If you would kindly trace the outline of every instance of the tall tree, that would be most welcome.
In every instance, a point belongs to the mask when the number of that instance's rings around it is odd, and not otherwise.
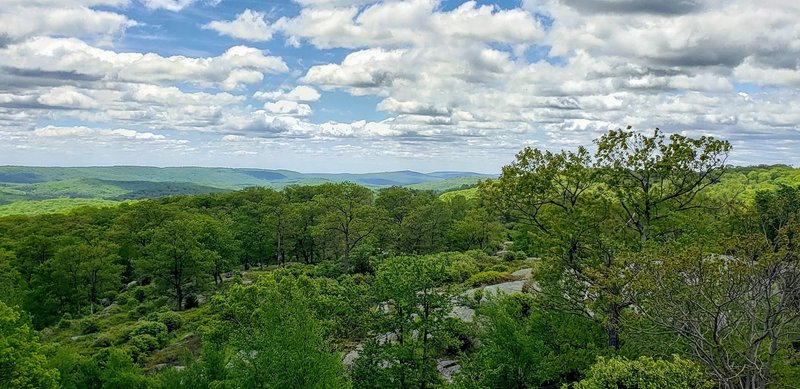
[[[348,386],[343,375],[343,367],[339,356],[331,350],[325,340],[323,328],[313,308],[318,304],[319,295],[312,281],[304,277],[298,278],[282,273],[272,273],[249,287],[235,286],[224,300],[218,300],[216,307],[228,323],[233,324],[228,343],[233,352],[229,363],[234,367],[227,372],[234,387],[265,388],[339,388]]]
[[[669,231],[667,226],[652,232],[655,223],[669,218],[675,213],[703,207],[698,201],[701,194],[711,185],[717,183],[724,172],[730,146],[728,142],[705,136],[695,139],[672,133],[668,138],[657,128],[651,137],[636,132],[619,129],[607,133],[596,140],[598,166],[604,174],[604,181],[615,194],[615,198],[621,207],[626,224],[636,232],[642,242]]]
[[[220,254],[203,246],[200,240],[205,223],[214,223],[210,218],[191,214],[183,213],[159,226],[154,232],[151,243],[147,246],[147,255],[136,262],[139,271],[152,277],[156,280],[162,289],[171,290],[175,299],[175,306],[177,310],[182,310],[184,305],[184,299],[188,294],[202,290],[208,283],[210,274],[208,270],[211,265],[211,259]]]
[[[368,238],[374,235],[381,224],[382,215],[373,205],[373,193],[368,189],[353,183],[346,182],[337,184],[327,184],[323,186],[323,192],[314,198],[314,202],[324,212],[315,227],[315,235],[321,236],[327,233],[331,233],[338,237],[343,251],[343,268],[345,272],[349,272],[350,254],[351,250],[362,243]]]
[[[98,302],[99,296],[107,292],[115,291],[120,285],[121,281],[122,266],[118,264],[119,257],[117,253],[118,247],[112,244],[102,241],[96,242],[86,250],[86,255],[80,264],[79,271],[87,292],[90,306],[90,311],[93,315],[95,311],[95,306]]]
[[[369,347],[356,363],[357,387],[367,387],[378,385],[387,385],[398,388],[425,387],[433,386],[438,380],[435,353],[448,345],[453,340],[445,329],[452,304],[452,296],[441,288],[446,278],[445,263],[440,257],[414,257],[392,257],[381,264],[376,273],[375,285],[377,300],[385,302],[386,307],[381,309],[382,314],[376,329],[378,333],[385,334],[381,345]],[[376,368],[384,363],[389,366],[384,369]]]

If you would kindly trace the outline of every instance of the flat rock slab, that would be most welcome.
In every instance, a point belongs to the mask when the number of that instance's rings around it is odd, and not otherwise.
[[[511,273],[511,275],[517,278],[528,279],[531,277],[532,272],[532,268],[524,268],[526,269],[521,269]]]

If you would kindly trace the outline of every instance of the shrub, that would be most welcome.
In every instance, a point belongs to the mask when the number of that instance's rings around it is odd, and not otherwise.
[[[181,327],[182,323],[181,317],[177,314],[173,312],[166,312],[159,315],[158,321],[164,324],[169,332],[175,331]]]
[[[456,282],[463,282],[471,276],[479,272],[479,268],[475,259],[467,256],[461,256],[450,264],[446,270],[449,280]]]
[[[139,335],[149,335],[156,339],[160,345],[166,344],[168,329],[166,325],[160,322],[147,321],[142,323],[132,330],[130,334],[131,338],[135,337]]]
[[[81,321],[81,333],[85,335],[90,334],[96,333],[100,328],[99,323],[93,318],[88,318]]]
[[[134,360],[140,360],[142,356],[144,356],[153,351],[159,348],[159,342],[154,336],[147,334],[140,334],[132,337],[129,343],[130,350]]]
[[[146,299],[146,292],[144,288],[143,287],[139,287],[134,290],[133,295],[136,300],[141,303],[142,302]]]
[[[492,266],[487,269],[487,271],[504,272],[508,272],[508,265],[504,263],[500,263]]]
[[[708,380],[700,366],[691,361],[674,356],[672,360],[663,360],[641,357],[635,360],[629,360],[623,357],[605,358],[599,357],[597,361],[588,371],[585,379],[579,382],[575,387],[581,389],[623,388],[640,389],[652,388],[677,389],[689,388],[698,389],[709,389],[715,386]]]
[[[185,299],[184,304],[184,308],[186,309],[190,309],[195,308],[199,306],[199,302],[196,296],[192,295],[188,295]]]
[[[527,256],[525,252],[521,251],[509,251],[504,254],[504,260],[508,261],[525,260],[527,259]]]
[[[70,328],[72,323],[71,320],[64,318],[62,318],[58,323],[58,325],[57,325],[59,329],[66,329]]]
[[[508,281],[512,278],[509,273],[504,272],[492,271],[485,271],[473,275],[464,283],[468,286],[474,287],[484,285],[490,285]]]
[[[132,298],[127,292],[125,293],[121,293],[116,296],[116,301],[118,305],[123,306],[127,306],[136,303],[136,299]]]
[[[112,344],[112,339],[108,336],[106,335],[102,335],[97,338],[93,344],[93,347],[98,348],[106,348],[111,346]]]

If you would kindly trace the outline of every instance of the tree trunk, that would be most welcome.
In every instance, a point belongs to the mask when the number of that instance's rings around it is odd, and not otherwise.
[[[616,349],[619,349],[620,346],[619,341],[619,332],[620,310],[617,304],[612,304],[612,305],[609,311],[609,322],[607,326],[608,338],[608,347]]]
[[[349,269],[349,264],[350,246],[350,242],[349,235],[345,235],[345,236],[344,259],[343,264],[344,273],[347,274]]]
[[[177,311],[181,311],[183,306],[183,292],[182,287],[179,283],[176,288],[176,305]]]

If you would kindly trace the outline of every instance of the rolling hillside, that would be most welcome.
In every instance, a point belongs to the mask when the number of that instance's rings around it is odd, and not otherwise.
[[[492,175],[464,172],[443,172],[423,173],[408,171],[356,174],[302,173],[286,170],[188,167],[173,167],[169,168],[126,166],[92,167],[39,167],[5,166],[0,168],[0,216],[15,214],[32,214],[64,211],[75,207],[93,204],[106,205],[121,201],[177,195],[209,193],[234,190],[254,186],[269,187],[278,189],[290,185],[311,185],[333,182],[349,181],[375,189],[392,186],[406,186],[424,190],[445,191],[473,184]]]

